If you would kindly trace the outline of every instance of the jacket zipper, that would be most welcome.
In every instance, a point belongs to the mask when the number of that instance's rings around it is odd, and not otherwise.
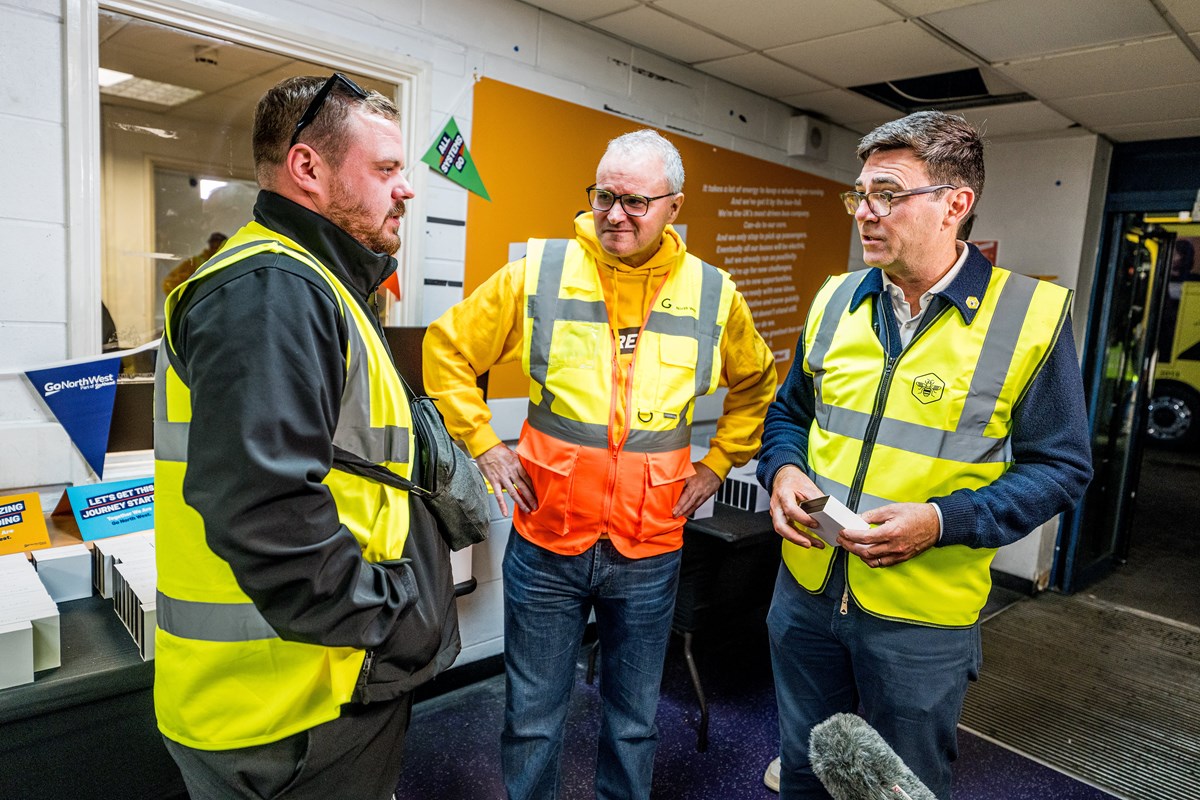
[[[886,352],[884,371],[875,399],[855,474],[847,498],[847,507],[857,511],[871,455],[883,416],[883,412],[896,364],[913,343],[946,312],[946,307],[942,307],[935,318],[921,328],[899,354],[892,357],[890,345],[890,326],[882,324],[883,334],[882,343]],[[839,611],[841,615],[847,615],[850,593],[848,563],[849,556],[845,555],[846,563],[844,586]]]
[[[917,339],[925,333],[948,309],[943,307],[934,319],[920,329],[906,347],[896,356],[890,355],[890,328],[883,324],[883,336],[882,343],[887,354],[882,378],[877,391],[855,474],[847,498],[847,506],[853,510],[857,511],[871,455],[882,420],[884,408],[897,363]]]
[[[375,650],[366,650],[364,659],[356,687],[356,691],[359,701],[364,705],[370,702],[366,694],[366,691],[375,656]]]

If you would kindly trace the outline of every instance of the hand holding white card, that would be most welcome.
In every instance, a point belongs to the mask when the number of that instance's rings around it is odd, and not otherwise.
[[[800,502],[800,508],[818,522],[819,527],[810,530],[830,545],[837,546],[837,536],[842,529],[859,530],[868,530],[871,526],[836,498],[826,495]]]

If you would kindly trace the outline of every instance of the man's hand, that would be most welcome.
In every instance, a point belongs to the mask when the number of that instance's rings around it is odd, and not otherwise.
[[[516,504],[523,512],[529,513],[537,508],[537,499],[529,477],[515,452],[502,442],[476,457],[476,464],[491,485],[501,512],[504,516],[509,516],[508,507],[503,495],[505,491],[509,493]]]
[[[865,522],[879,525],[867,531],[842,531],[837,541],[850,552],[858,556],[871,568],[887,567],[909,560],[933,546],[939,539],[940,529],[938,512],[928,503],[899,503],[883,506],[860,514]]]
[[[800,508],[799,502],[824,495],[807,474],[794,465],[781,467],[776,473],[773,482],[770,504],[770,511],[773,527],[780,536],[802,547],[823,549],[827,544],[815,534],[809,534],[797,528],[791,523],[796,522],[810,528],[817,528],[817,522]]]
[[[719,487],[722,481],[713,470],[702,463],[698,461],[693,463],[695,474],[686,478],[684,488],[679,499],[672,510],[673,516],[678,517],[688,516],[713,495]]]

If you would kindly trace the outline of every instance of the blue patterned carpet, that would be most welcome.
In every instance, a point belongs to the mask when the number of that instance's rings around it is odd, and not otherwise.
[[[708,697],[711,718],[708,751],[696,752],[696,729],[700,712],[688,675],[679,637],[674,638],[669,652],[658,716],[660,738],[652,796],[656,800],[765,800],[778,797],[761,782],[765,767],[777,753],[779,737],[765,631],[748,630],[734,640],[718,641],[697,636],[694,653]],[[503,711],[503,676],[495,676],[418,703],[408,739],[405,767],[396,800],[501,800],[504,796],[499,763],[499,736]],[[960,757],[955,769],[954,800],[1110,800],[1112,796],[960,729]],[[599,716],[598,688],[586,684],[582,657],[565,741],[562,800],[594,799],[595,740]]]

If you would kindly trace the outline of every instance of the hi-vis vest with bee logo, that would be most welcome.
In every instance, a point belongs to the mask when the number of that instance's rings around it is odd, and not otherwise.
[[[716,390],[721,372],[720,344],[735,291],[727,273],[686,254],[661,285],[638,334],[625,383],[625,398],[617,398],[619,359],[596,263],[575,240],[530,240],[526,258],[523,369],[530,379],[528,415],[517,450],[533,482],[539,507],[532,513],[516,512],[513,524],[522,535],[549,550],[568,555],[583,552],[605,532],[624,556],[645,558],[681,547],[683,520],[670,514],[682,491],[684,479],[693,474],[690,452],[691,425],[695,399]],[[626,408],[623,438],[614,440],[613,422],[618,402]]]
[[[1012,413],[1055,344],[1069,307],[1071,291],[1055,285],[993,267],[989,284],[970,325],[949,305],[921,330],[889,367],[886,351],[873,328],[874,297],[849,310],[849,303],[868,270],[830,278],[817,294],[804,330],[805,368],[815,387],[815,413],[808,445],[809,474],[820,489],[860,512],[895,502],[922,502],[963,489],[977,490],[997,480],[1012,466]],[[936,626],[961,627],[975,623],[991,589],[989,567],[996,550],[951,545],[931,548],[913,559],[880,569],[870,569],[858,558],[847,558],[847,584],[859,606],[878,616]],[[836,548],[806,549],[785,541],[782,556],[795,579],[810,592],[821,592],[831,571]]]
[[[382,341],[359,304],[337,278],[298,244],[254,222],[241,229],[218,254],[167,297],[165,331],[157,362],[155,401],[156,552],[158,568],[155,703],[160,730],[169,738],[190,747],[207,750],[240,748],[275,741],[340,716],[340,706],[351,699],[364,666],[365,650],[348,647],[330,647],[282,640],[239,586],[228,563],[206,546],[204,519],[184,501],[183,485],[188,463],[189,425],[192,417],[191,392],[173,366],[172,315],[184,289],[244,259],[263,252],[283,253],[310,267],[334,291],[348,330],[346,382],[333,443],[409,479],[414,445],[407,395]],[[409,532],[408,492],[334,469],[323,478],[336,504],[339,519],[358,540],[367,561],[382,562],[401,558]]]

